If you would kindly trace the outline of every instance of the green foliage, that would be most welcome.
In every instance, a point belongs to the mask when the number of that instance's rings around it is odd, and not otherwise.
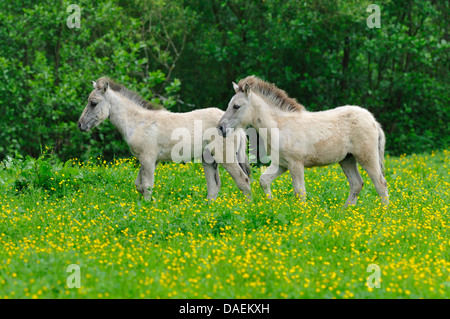
[[[2,162],[0,162],[0,168],[7,171],[4,179],[0,179],[0,183],[7,187],[11,185],[17,194],[24,192],[40,189],[50,194],[61,195],[65,195],[69,189],[72,191],[78,188],[78,185],[83,176],[79,169],[74,167],[72,161],[61,162],[53,153],[49,153],[47,148],[36,160],[28,155],[23,158],[21,157],[13,159],[9,156]]]
[[[17,154],[38,156],[41,145],[52,145],[57,155],[63,160],[76,157],[84,160],[102,155],[106,158],[129,156],[128,148],[117,131],[107,122],[87,135],[77,131],[76,124],[91,89],[91,81],[106,75],[138,92],[145,98],[174,111],[183,111],[214,106],[224,109],[233,93],[230,83],[250,74],[255,74],[278,85],[314,112],[346,104],[356,104],[368,108],[382,124],[387,134],[387,150],[392,154],[418,152],[447,147],[449,143],[449,75],[448,2],[409,0],[386,0],[381,5],[381,28],[369,29],[365,23],[370,13],[365,10],[371,1],[291,0],[281,2],[277,0],[253,1],[236,0],[148,1],[77,1],[81,11],[81,28],[70,29],[66,23],[71,12],[66,12],[71,1],[22,1],[0,0],[0,159]]]
[[[64,160],[75,157],[85,159],[102,154],[106,157],[125,156],[129,154],[127,147],[118,133],[111,125],[103,125],[101,130],[97,130],[90,134],[81,134],[76,127],[76,123],[86,103],[87,98],[92,89],[91,81],[106,75],[138,92],[145,98],[162,104],[168,109],[175,107],[181,83],[179,79],[170,78],[156,63],[146,58],[144,47],[148,44],[137,31],[144,27],[144,22],[138,18],[128,15],[126,9],[118,5],[117,1],[96,2],[86,1],[77,2],[81,9],[81,28],[68,29],[66,22],[70,13],[65,11],[71,2],[60,2],[44,1],[31,5],[24,4],[20,5],[13,1],[2,1],[0,15],[0,67],[2,71],[0,75],[0,101],[2,116],[0,123],[0,158],[17,153],[38,156],[41,145],[53,145],[58,156]]]

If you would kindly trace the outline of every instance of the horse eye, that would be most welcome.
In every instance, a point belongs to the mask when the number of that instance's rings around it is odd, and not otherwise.
[[[241,106],[236,104],[232,107],[235,109],[239,109]]]
[[[90,107],[95,107],[97,104],[97,102],[91,101],[90,105],[92,106]]]

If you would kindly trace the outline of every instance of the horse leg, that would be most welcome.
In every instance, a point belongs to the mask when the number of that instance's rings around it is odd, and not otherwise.
[[[265,193],[269,198],[273,198],[272,197],[270,186],[273,180],[288,170],[285,168],[272,163],[265,172],[261,175],[260,180],[260,185]]]
[[[237,162],[227,163],[225,161],[221,164],[234,180],[238,187],[249,200],[251,196],[251,192],[250,179]]]
[[[356,160],[354,156],[350,156],[339,162],[342,169],[347,178],[350,187],[350,191],[349,196],[345,204],[345,208],[349,205],[355,205],[357,201],[358,194],[359,194],[363,186],[363,181],[358,169]]]
[[[208,163],[204,161],[202,163],[207,184],[207,199],[211,199],[214,200],[216,199],[221,186],[220,176],[219,173],[218,169],[218,165],[215,161],[212,163]]]
[[[382,202],[386,207],[389,203],[389,197],[388,192],[387,183],[383,175],[382,170],[379,163],[377,154],[372,154],[372,156],[368,156],[363,158],[356,158],[356,159],[366,171],[373,182],[375,186],[377,192],[381,199]]]
[[[140,176],[140,185],[139,187],[140,191],[143,195],[145,200],[147,201],[151,199],[151,196],[154,183],[154,176],[156,165],[157,164],[153,161],[149,160],[141,160],[141,166],[138,177],[138,180]]]
[[[138,174],[138,175],[135,181],[135,186],[138,192],[139,192],[142,196],[144,191],[141,187],[142,181],[142,176],[141,178],[142,173],[140,172],[142,172],[142,168],[140,168]]]
[[[307,200],[306,199],[306,191],[304,181],[304,165],[301,163],[296,162],[291,165],[290,165],[289,169],[292,179],[292,180],[294,191],[297,197],[298,197],[303,201]]]

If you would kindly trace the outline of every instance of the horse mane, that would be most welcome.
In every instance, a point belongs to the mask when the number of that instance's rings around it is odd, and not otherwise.
[[[251,90],[265,98],[270,105],[280,109],[281,110],[291,112],[300,112],[306,109],[304,106],[297,102],[296,98],[290,98],[285,91],[275,86],[275,84],[269,83],[262,80],[253,75],[240,80],[238,83],[239,91],[244,92],[244,87],[247,83]]]
[[[123,85],[118,83],[107,77],[101,77],[96,81],[97,85],[97,89],[102,88],[107,81],[109,83],[109,87],[114,91],[119,93],[133,102],[139,106],[146,109],[153,110],[158,110],[163,108],[162,106],[156,105],[146,100],[137,93],[127,88]]]

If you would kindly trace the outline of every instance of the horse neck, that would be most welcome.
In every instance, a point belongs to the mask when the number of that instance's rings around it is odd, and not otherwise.
[[[251,94],[253,109],[253,116],[251,124],[266,141],[270,146],[272,139],[272,129],[279,129],[279,122],[278,120],[280,116],[278,111],[269,105],[261,98],[255,94]]]
[[[139,106],[119,94],[111,94],[109,98],[111,107],[110,110],[109,119],[112,123],[118,130],[126,140],[128,136],[133,129],[136,124],[136,114],[140,113]]]

